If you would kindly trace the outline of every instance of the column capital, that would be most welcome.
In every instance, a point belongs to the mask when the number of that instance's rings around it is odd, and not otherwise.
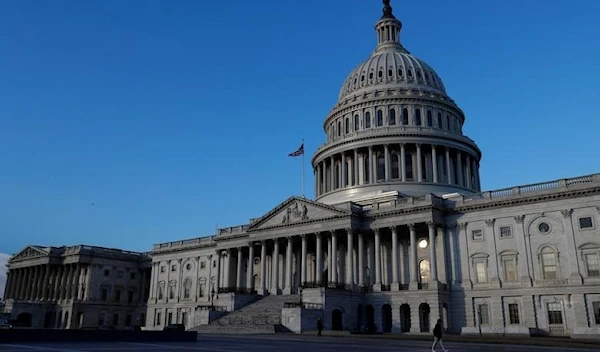
[[[522,224],[524,222],[525,216],[526,215],[516,215],[518,216],[514,216],[515,221],[519,224]]]
[[[375,235],[379,235],[380,231],[380,230],[379,228],[376,228],[372,229],[372,230]]]
[[[495,220],[496,219],[488,219],[486,220],[485,221],[486,225],[490,227],[494,226]]]
[[[393,233],[397,232],[397,227],[399,226],[395,225],[393,226],[389,226],[390,231]]]
[[[429,229],[435,228],[436,227],[436,223],[432,221],[430,221],[426,222],[426,223]]]
[[[302,234],[300,235],[301,239],[304,239],[302,240],[306,239],[307,235],[308,234]]]
[[[266,240],[262,239],[264,240],[260,240],[260,242],[261,246],[265,246],[266,244]]]
[[[320,239],[322,235],[322,232],[318,231],[320,232],[316,232],[315,235],[317,239]]]
[[[420,149],[422,145],[421,143],[415,143],[416,147]]]
[[[330,230],[329,232],[331,236],[336,236],[336,231],[334,230]]]
[[[248,243],[247,241],[247,245],[249,248],[254,247],[254,243],[253,241],[249,241]]]
[[[350,234],[353,233],[353,229],[350,227],[349,227],[345,229],[346,233]]]
[[[467,228],[468,222],[461,222],[463,223],[458,223],[458,225],[461,230],[465,230]]]
[[[445,228],[452,229],[457,227],[457,223],[451,223],[444,225],[447,227]]]
[[[411,223],[407,224],[407,225],[410,231],[414,231],[415,229],[415,225],[414,223]]]
[[[235,248],[240,252],[242,251],[243,247],[242,246],[239,246]]]
[[[564,216],[562,217],[569,218],[573,212],[573,209],[563,209],[565,210],[561,210],[561,214]]]

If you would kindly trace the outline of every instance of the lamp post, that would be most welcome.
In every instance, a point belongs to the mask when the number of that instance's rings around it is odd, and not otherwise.
[[[214,310],[214,301],[215,291],[214,287],[212,287],[211,296],[211,310]]]

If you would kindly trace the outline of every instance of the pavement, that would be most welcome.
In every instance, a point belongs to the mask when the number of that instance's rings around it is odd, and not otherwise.
[[[193,351],[216,352],[309,352],[332,351],[355,352],[431,352],[431,341],[397,340],[370,338],[368,339],[352,337],[322,337],[299,335],[252,335],[248,336],[230,335],[200,335],[197,342],[110,342],[44,343],[30,343],[0,344],[0,352],[98,352],[107,351],[140,352]],[[503,344],[505,345],[493,344],[469,343],[449,341],[444,345],[451,352],[473,352],[477,351],[494,352],[575,352],[592,351],[595,349],[562,347],[558,345],[550,347],[530,346]],[[438,346],[437,351],[442,351]]]

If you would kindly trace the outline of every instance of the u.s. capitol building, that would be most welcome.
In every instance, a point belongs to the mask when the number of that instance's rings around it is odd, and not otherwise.
[[[343,82],[337,103],[324,121],[325,143],[317,149],[313,157],[315,200],[292,196],[261,217],[239,226],[219,229],[214,236],[154,245],[151,253],[151,273],[145,321],[146,329],[161,329],[168,323],[180,323],[203,332],[215,327],[282,326],[296,332],[315,329],[316,319],[321,318],[328,330],[422,333],[431,331],[436,319],[441,316],[447,329],[456,333],[483,333],[575,335],[600,335],[600,190],[600,174],[491,191],[480,190],[479,163],[482,154],[476,143],[462,133],[465,115],[447,93],[441,78],[424,62],[411,54],[400,42],[401,22],[395,18],[388,1],[384,1],[383,17],[376,23],[377,45],[369,57],[357,66]],[[22,268],[23,261],[11,261],[7,304],[15,317],[37,303],[12,295],[11,283],[22,284],[13,268]],[[104,292],[89,293],[91,297],[103,296]],[[114,313],[107,308],[105,316],[112,317]],[[135,265],[136,272],[145,266]]]

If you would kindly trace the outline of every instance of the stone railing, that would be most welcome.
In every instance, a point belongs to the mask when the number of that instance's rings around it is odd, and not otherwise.
[[[283,308],[298,308],[309,309],[322,310],[324,306],[323,304],[319,303],[313,303],[293,302],[285,302]]]
[[[246,294],[255,294],[258,292],[255,290],[250,288],[242,287],[238,287],[232,286],[234,287],[221,287],[218,289],[218,293],[227,293]]]
[[[430,204],[435,205],[439,203],[441,204],[441,200],[437,196],[430,194],[425,195],[416,197],[399,198],[389,201],[379,202],[371,204],[365,205],[362,208],[363,211],[374,211],[383,210],[388,211],[394,208],[404,208],[411,207],[415,205],[428,205]]]
[[[202,237],[184,240],[175,241],[171,242],[157,244],[153,245],[153,250],[160,250],[180,247],[195,246],[210,245],[214,243],[214,236],[209,236],[205,237]]]
[[[205,311],[227,311],[227,306],[223,306],[201,305],[196,307],[198,308],[197,309]]]
[[[386,134],[409,133],[432,134],[436,136],[451,138],[465,142],[469,144],[474,144],[475,142],[471,139],[459,133],[433,127],[421,126],[415,126],[396,125],[396,126],[374,127],[367,129],[356,131],[338,136],[321,145],[316,149],[315,154],[319,153],[322,150],[341,143],[359,138],[364,138],[374,136],[381,137],[385,137]]]
[[[557,180],[546,182],[508,188],[484,192],[468,196],[462,196],[449,199],[458,203],[466,203],[481,200],[488,200],[516,196],[525,195],[529,193],[541,192],[551,190],[567,189],[570,187],[577,185],[595,183],[600,183],[600,173],[572,178]]]

